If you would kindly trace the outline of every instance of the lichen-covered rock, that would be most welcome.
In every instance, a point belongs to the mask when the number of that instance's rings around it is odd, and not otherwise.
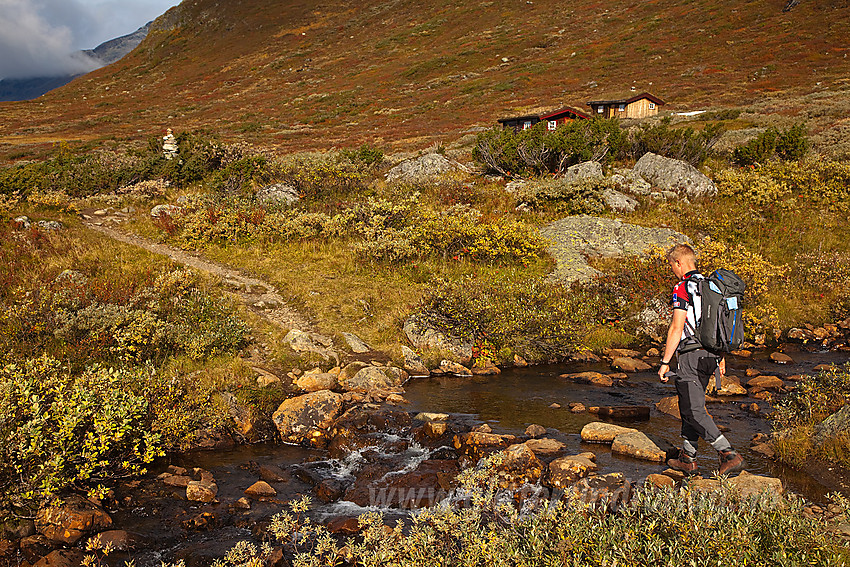
[[[689,164],[683,161],[664,157],[648,152],[641,157],[632,170],[661,191],[668,191],[691,198],[711,197],[717,194],[717,189],[713,181]]]
[[[182,208],[178,206],[169,204],[160,204],[162,205],[157,205],[152,208],[150,214],[152,218],[158,218],[162,216],[168,216],[173,217],[182,214]]]
[[[496,467],[496,472],[499,478],[499,485],[503,488],[516,489],[524,484],[537,482],[543,474],[544,466],[530,448],[524,444],[515,444],[510,446],[502,453],[503,459]]]
[[[301,198],[299,191],[292,185],[281,183],[274,184],[265,186],[259,189],[256,194],[256,200],[261,204],[267,207],[282,206],[288,206],[298,202]]]
[[[363,354],[372,351],[371,347],[356,335],[352,333],[343,332],[341,334],[345,340],[352,352],[359,354]]]
[[[217,484],[209,480],[202,479],[198,481],[194,480],[189,482],[186,487],[186,496],[188,500],[193,501],[207,503],[212,502],[216,497],[218,489]]]
[[[603,171],[602,166],[599,162],[593,161],[588,161],[576,164],[567,168],[562,177],[565,182],[570,183],[579,181],[599,179],[603,178]]]
[[[85,535],[108,528],[112,526],[112,520],[108,513],[99,506],[79,496],[74,495],[62,499],[58,504],[40,509],[36,515],[35,524],[37,531],[52,541],[67,544],[74,544]]]
[[[340,379],[340,385],[345,389],[349,391],[359,391],[368,392],[376,390],[386,390],[401,385],[407,378],[407,374],[399,369],[393,369],[385,367],[366,366],[358,371],[354,376],[348,378],[346,373],[344,378]]]
[[[565,444],[557,440],[549,438],[542,438],[538,439],[531,439],[525,443],[534,453],[538,455],[549,456],[557,454],[565,450],[566,446]]]
[[[634,212],[638,205],[639,204],[637,200],[625,194],[611,188],[607,188],[602,191],[602,198],[608,208],[616,212]]]
[[[585,425],[581,431],[581,439],[586,442],[609,443],[613,442],[618,435],[631,432],[637,432],[637,430],[603,422],[592,422]]]
[[[277,428],[284,442],[295,443],[303,443],[308,442],[319,445],[327,429],[342,410],[342,396],[328,390],[322,390],[293,398],[283,401],[273,415],[272,419]]]
[[[737,377],[729,375],[724,375],[721,379],[721,389],[716,391],[717,395],[723,396],[746,395],[747,391],[740,383],[740,381]]]
[[[291,329],[283,339],[295,352],[313,352],[318,354],[327,360],[332,358],[339,361],[339,354],[333,349],[333,341],[328,337],[316,333],[306,332],[296,329]]]
[[[404,360],[403,369],[408,372],[410,376],[426,376],[430,375],[430,371],[424,363],[422,359],[415,351],[402,344],[401,349]]]
[[[591,472],[595,472],[598,468],[595,462],[586,456],[582,455],[576,455],[558,458],[549,464],[547,476],[545,482],[547,486],[563,489],[579,480],[585,477]]]
[[[399,181],[426,181],[431,180],[435,177],[455,169],[456,165],[444,156],[437,153],[430,153],[420,157],[404,161],[394,167],[385,175],[388,182]]]
[[[419,315],[413,315],[404,322],[403,330],[413,346],[419,350],[425,349],[450,353],[462,364],[469,363],[472,359],[472,343],[459,337],[451,337],[436,329],[423,317]]]
[[[845,404],[841,409],[831,415],[815,427],[814,437],[818,441],[850,431],[850,404]]]
[[[657,462],[664,462],[666,458],[666,452],[660,448],[642,432],[638,431],[633,431],[620,434],[616,436],[612,443],[611,449],[613,453],[625,455],[635,458]]]
[[[323,390],[331,390],[335,389],[339,386],[338,381],[338,374],[333,372],[306,372],[293,381],[294,385],[303,391],[308,392],[315,392]]]

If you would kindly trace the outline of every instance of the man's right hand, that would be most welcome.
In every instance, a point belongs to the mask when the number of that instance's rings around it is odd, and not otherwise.
[[[662,364],[659,369],[658,373],[661,383],[667,383],[669,380],[668,376],[665,376],[670,369],[669,364]]]

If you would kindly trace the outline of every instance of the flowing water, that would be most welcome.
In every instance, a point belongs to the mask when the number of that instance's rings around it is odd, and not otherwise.
[[[398,472],[408,471],[427,458],[440,458],[438,449],[422,447],[411,438],[401,439],[391,436],[386,441],[402,447],[389,456],[377,448],[363,448],[340,460],[329,459],[327,452],[286,445],[264,444],[238,447],[231,450],[190,453],[177,457],[174,464],[212,471],[219,489],[216,504],[187,503],[184,489],[168,489],[150,478],[141,485],[145,498],[131,492],[119,492],[119,498],[132,498],[113,514],[116,526],[143,536],[144,543],[136,553],[113,555],[112,562],[133,558],[137,566],[158,565],[161,559],[187,558],[187,566],[205,564],[225,553],[237,541],[249,538],[259,542],[270,517],[281,510],[286,502],[306,493],[317,503],[311,513],[314,520],[323,522],[336,517],[354,517],[368,509],[344,500],[326,504],[315,498],[314,487],[294,474],[288,482],[274,484],[279,494],[273,499],[252,502],[251,510],[236,510],[232,505],[258,477],[257,466],[273,465],[293,472],[306,462],[326,478],[347,481],[367,463],[388,463]],[[680,444],[679,421],[656,410],[653,404],[663,397],[676,395],[672,385],[660,383],[653,371],[633,374],[624,385],[609,388],[575,383],[559,375],[590,370],[609,372],[608,366],[600,363],[559,365],[508,370],[497,376],[468,378],[438,377],[413,379],[404,386],[409,404],[402,409],[413,414],[423,411],[451,414],[450,421],[471,425],[488,423],[495,433],[522,435],[528,425],[536,423],[547,428],[547,435],[567,444],[566,455],[592,450],[597,456],[600,474],[622,472],[629,480],[640,482],[649,474],[664,471],[663,465],[612,454],[608,445],[582,443],[579,432],[587,422],[605,420],[589,413],[572,414],[567,408],[569,402],[580,402],[586,406],[651,406],[650,420],[611,422],[639,429],[660,443]],[[786,488],[818,503],[825,503],[827,493],[840,488],[828,475],[798,471],[766,459],[749,450],[751,437],[758,433],[769,433],[772,427],[766,419],[743,410],[740,404],[757,402],[764,413],[773,410],[767,402],[741,397],[726,397],[722,403],[712,403],[707,408],[732,444],[744,455],[748,472],[781,478]],[[843,364],[849,358],[846,352],[793,352],[794,363],[785,367],[774,364],[762,353],[751,359],[731,358],[728,373],[743,377],[748,366],[782,376],[810,373],[817,364]],[[717,454],[703,443],[698,463],[705,472],[717,467]],[[409,512],[384,507],[386,519],[403,519]],[[556,402],[561,408],[549,407]]]

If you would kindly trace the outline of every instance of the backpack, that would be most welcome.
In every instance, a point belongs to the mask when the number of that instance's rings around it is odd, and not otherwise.
[[[740,348],[744,338],[744,326],[741,309],[746,283],[732,271],[724,269],[718,269],[709,276],[698,281],[698,288],[701,300],[701,315],[693,336],[705,350],[716,353],[727,353]]]

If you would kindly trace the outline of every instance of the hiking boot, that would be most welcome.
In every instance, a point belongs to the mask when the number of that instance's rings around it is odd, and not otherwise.
[[[733,450],[719,452],[720,464],[717,473],[719,475],[726,475],[744,470],[744,460],[738,452]]]
[[[674,457],[667,460],[666,464],[673,469],[682,472],[687,476],[691,476],[698,473],[698,465],[694,458],[688,456],[683,450],[679,449],[677,456]]]

